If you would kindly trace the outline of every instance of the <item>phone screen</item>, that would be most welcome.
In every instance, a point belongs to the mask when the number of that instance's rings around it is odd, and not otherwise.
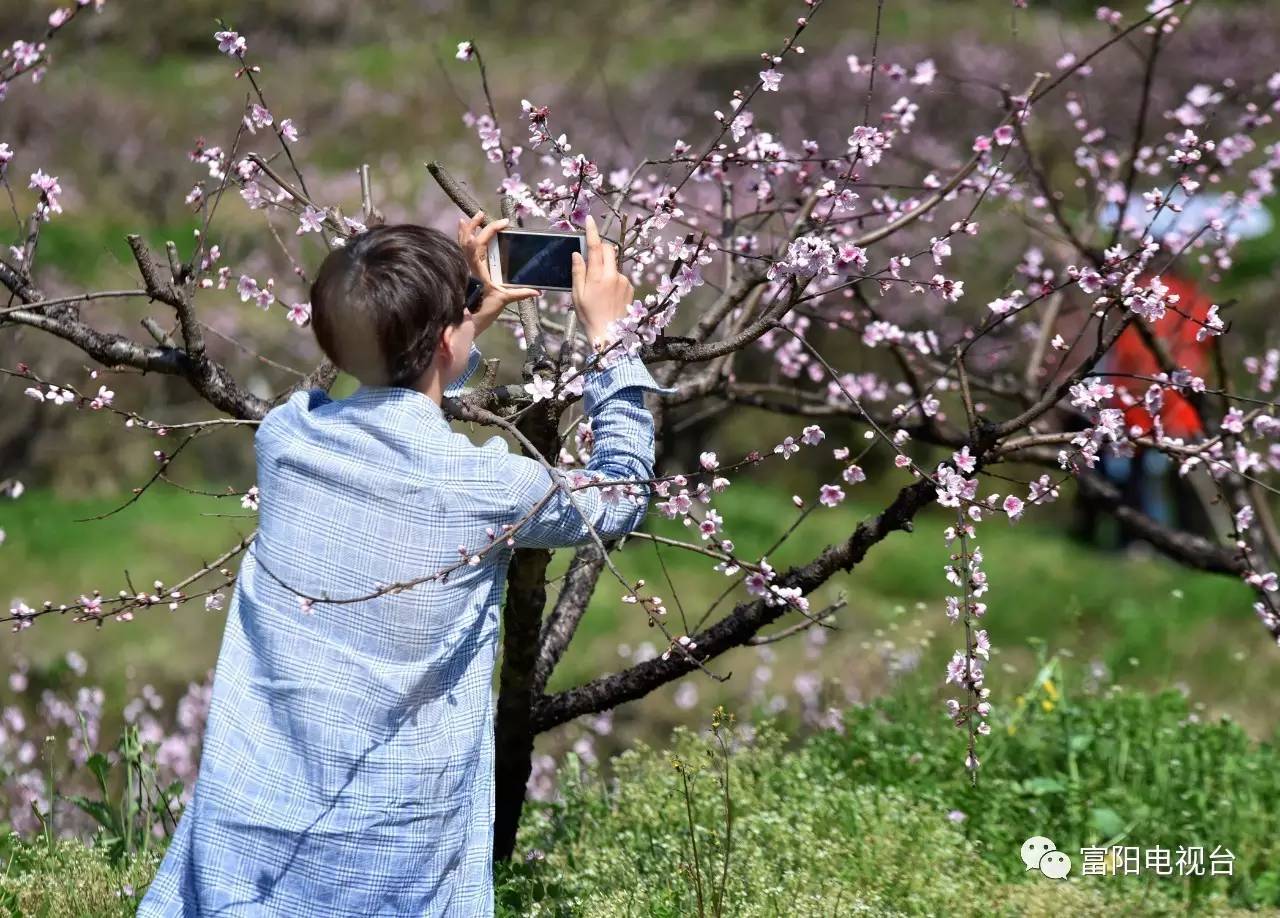
[[[572,272],[571,253],[581,250],[583,236],[577,235],[552,235],[515,231],[501,231],[497,236],[504,283],[511,286],[572,289]]]

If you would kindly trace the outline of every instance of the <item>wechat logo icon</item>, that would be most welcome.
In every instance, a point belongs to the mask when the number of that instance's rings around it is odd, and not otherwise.
[[[1033,836],[1025,841],[1021,847],[1021,857],[1028,871],[1037,870],[1050,879],[1063,879],[1071,872],[1071,861],[1065,853],[1058,851],[1053,841],[1045,836]]]

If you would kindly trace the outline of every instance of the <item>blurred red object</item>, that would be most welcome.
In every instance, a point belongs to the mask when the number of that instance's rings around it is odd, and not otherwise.
[[[1196,336],[1208,314],[1213,301],[1200,292],[1191,281],[1174,276],[1161,276],[1161,282],[1180,298],[1162,317],[1149,327],[1156,339],[1163,343],[1174,363],[1202,377],[1208,368],[1211,339],[1198,341]],[[1115,373],[1147,377],[1156,377],[1161,371],[1156,355],[1149,349],[1137,327],[1131,324],[1120,336],[1102,362],[1103,375]],[[1203,423],[1197,411],[1185,397],[1174,391],[1165,389],[1159,418],[1166,436],[1190,439],[1203,433]],[[1152,383],[1145,379],[1111,377],[1106,380],[1116,386],[1117,396],[1112,407],[1123,407],[1128,429],[1138,428],[1143,436],[1153,429],[1152,417],[1141,401]],[[1137,403],[1125,407],[1119,396],[1120,389],[1128,393]],[[1145,284],[1151,279],[1144,277],[1141,282]]]

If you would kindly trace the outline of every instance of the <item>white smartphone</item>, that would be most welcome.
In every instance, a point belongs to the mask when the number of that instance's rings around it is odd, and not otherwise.
[[[496,283],[547,290],[572,291],[572,252],[577,251],[585,257],[585,236],[579,233],[554,231],[501,230],[489,242],[487,253],[490,276]]]

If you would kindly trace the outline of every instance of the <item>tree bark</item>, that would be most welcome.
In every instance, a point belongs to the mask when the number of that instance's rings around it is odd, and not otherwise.
[[[546,601],[546,572],[552,553],[544,549],[516,549],[509,566],[503,620],[503,644],[495,729],[495,811],[493,860],[508,860],[513,853],[531,767],[534,736],[532,713],[542,616]],[[530,413],[520,430],[542,454],[554,456],[557,452],[557,417],[544,411]]]

